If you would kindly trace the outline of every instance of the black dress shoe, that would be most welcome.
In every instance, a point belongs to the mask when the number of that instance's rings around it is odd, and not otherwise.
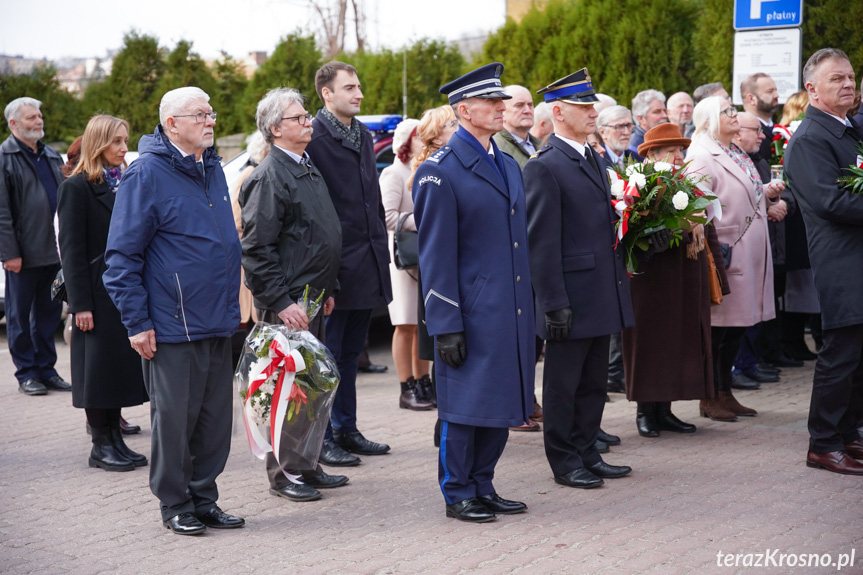
[[[455,518],[462,521],[479,523],[491,521],[495,519],[496,515],[492,512],[475,497],[458,502],[454,504],[446,504],[446,517]]]
[[[742,374],[732,374],[732,381],[731,386],[733,389],[746,390],[756,390],[760,389],[760,385],[757,381],[753,380],[746,376]]]
[[[745,376],[750,379],[760,383],[767,383],[778,382],[779,378],[778,374],[771,374],[763,372],[754,367],[747,370],[740,372]]]
[[[164,526],[171,530],[176,534],[183,535],[197,535],[206,532],[206,527],[192,512],[184,512],[173,517],[167,520],[163,521]]]
[[[659,436],[659,430],[655,415],[652,413],[648,414],[642,413],[637,413],[636,423],[638,432],[640,436],[653,438]]]
[[[620,437],[604,432],[601,428],[598,431],[597,439],[611,446],[616,446],[621,444]]]
[[[594,446],[600,454],[609,453],[610,449],[608,444],[601,440],[597,439]]]
[[[318,472],[314,471],[308,471],[303,473],[303,481],[305,484],[317,489],[336,488],[345,485],[349,480],[348,476],[340,475],[330,475],[322,470]]]
[[[765,359],[768,363],[777,367],[801,367],[805,364],[803,361],[795,359],[789,357],[783,353],[781,355]]]
[[[527,506],[525,503],[503,499],[495,493],[491,494],[477,497],[480,502],[484,506],[491,512],[495,514],[518,514],[527,511]]]
[[[58,374],[49,378],[41,380],[43,384],[47,389],[57,391],[71,391],[73,387],[69,383],[63,380]]]
[[[600,462],[587,468],[592,474],[600,478],[618,478],[623,477],[631,473],[632,468],[628,466],[616,466],[608,464],[601,460]]]
[[[38,379],[32,378],[19,383],[19,392],[28,395],[45,395],[48,391],[46,386],[41,382]]]
[[[625,383],[622,381],[607,381],[607,393],[625,393]]]
[[[343,432],[334,430],[334,440],[340,447],[346,451],[362,455],[382,455],[386,453],[390,450],[390,446],[386,444],[378,443],[367,440],[359,431]]]
[[[669,411],[669,412],[658,415],[657,420],[660,430],[665,431],[669,431],[679,433],[696,433],[696,426],[692,424],[682,421]]]
[[[818,355],[814,353],[804,344],[799,347],[797,347],[787,350],[785,350],[785,354],[789,357],[795,360],[802,361],[808,361],[817,359]]]
[[[562,476],[556,476],[554,479],[555,482],[562,485],[575,488],[587,489],[599,487],[604,483],[603,479],[595,475],[585,468],[581,467],[570,472]]]
[[[119,422],[120,430],[123,435],[130,435],[137,434],[141,431],[141,427],[137,425],[131,424],[128,422],[121,416]]]
[[[764,373],[773,374],[777,374],[781,373],[781,369],[769,363],[763,362],[757,362],[755,368]]]
[[[367,366],[358,367],[358,372],[367,373],[372,373],[374,374],[387,372],[389,366],[383,365],[370,364]]]
[[[331,439],[325,439],[322,448],[319,460],[322,463],[330,466],[343,467],[356,466],[361,463],[361,459],[353,455],[343,449]]]
[[[279,489],[270,488],[269,493],[273,495],[283,497],[296,502],[301,502],[318,500],[322,497],[321,493],[309,485],[290,483]]]
[[[197,515],[198,520],[206,526],[217,529],[230,529],[243,527],[245,524],[245,519],[225,513],[215,504],[210,510],[205,513]]]

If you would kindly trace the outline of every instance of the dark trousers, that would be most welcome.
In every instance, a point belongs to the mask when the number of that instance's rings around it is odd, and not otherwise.
[[[232,372],[230,338],[210,338],[184,343],[158,343],[153,360],[142,360],[144,380],[150,399],[152,438],[150,465],[150,489],[160,501],[163,521],[183,512],[204,513],[218,500],[216,479],[223,470],[229,454],[232,424]]]
[[[760,357],[756,348],[756,342],[760,335],[763,324],[760,323],[745,330],[740,340],[737,355],[733,363],[734,367],[733,372],[738,373],[756,368],[759,361]]]
[[[727,391],[731,389],[732,375],[732,369],[739,351],[740,341],[747,329],[746,327],[727,327],[713,326],[711,330],[714,377],[714,390],[718,395],[718,391]]]
[[[357,359],[364,347],[371,319],[372,310],[335,310],[326,320],[327,345],[337,364],[340,375],[340,382],[336,392],[331,414],[331,425],[327,428],[326,439],[332,439],[332,427],[345,432],[357,431],[356,412],[357,408],[356,395]]]
[[[761,328],[755,343],[758,355],[769,362],[783,355],[781,342],[783,330],[782,318],[784,311],[784,295],[786,284],[786,272],[777,271],[774,267],[774,300],[776,312],[776,318],[761,323]]]
[[[60,267],[59,265],[24,268],[18,273],[5,271],[5,309],[9,350],[16,369],[15,375],[19,383],[33,378],[46,379],[58,375],[54,367],[57,357],[54,340],[54,334],[60,323],[62,304],[51,299],[50,292],[51,285]]]
[[[610,336],[560,341],[547,340],[543,382],[544,438],[546,456],[555,476],[562,476],[576,469],[601,462],[601,458],[595,446],[605,404],[607,385]]]
[[[863,422],[863,353],[863,324],[823,331],[823,346],[816,361],[808,424],[810,435],[810,450],[819,454],[843,449],[845,445],[859,438],[858,428]]]
[[[608,363],[608,374],[607,378],[608,382],[623,383],[625,378],[624,372],[621,333],[617,333],[610,336],[610,341]]]
[[[476,427],[444,421],[442,425],[438,476],[441,489],[447,504],[453,504],[469,498],[495,493],[493,481],[495,467],[505,447],[509,432],[507,428]]]
[[[265,457],[265,465],[270,487],[277,490],[286,486],[291,482],[284,473],[280,465],[272,453],[268,453]],[[326,342],[325,324],[322,309],[318,314],[309,324],[309,331],[320,341],[325,344]],[[284,323],[275,312],[270,311],[257,308],[257,315],[260,320],[269,323],[279,325]],[[292,475],[300,475],[305,476],[311,473],[311,470],[293,469],[284,470]],[[320,472],[321,468],[319,464],[313,472]],[[282,445],[288,444],[283,440]],[[286,426],[283,430],[289,429]]]

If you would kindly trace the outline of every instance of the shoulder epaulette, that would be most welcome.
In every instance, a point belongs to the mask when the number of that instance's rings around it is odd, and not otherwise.
[[[449,152],[452,148],[449,146],[444,146],[427,158],[427,160],[435,163],[439,163]]]

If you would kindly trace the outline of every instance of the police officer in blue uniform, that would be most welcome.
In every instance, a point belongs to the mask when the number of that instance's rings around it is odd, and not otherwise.
[[[557,483],[576,488],[600,487],[604,478],[623,477],[632,471],[630,467],[609,465],[603,461],[595,445],[605,403],[610,335],[634,324],[627,273],[621,255],[614,248],[613,210],[605,162],[594,154],[586,143],[587,136],[596,130],[595,94],[586,68],[555,82],[539,91],[551,108],[554,131],[545,147],[528,160],[523,170],[527,198],[531,269],[536,299],[536,317],[539,336],[547,340],[543,383],[544,435],[546,454]]]
[[[517,161],[499,150],[490,137],[502,129],[505,93],[501,89],[502,64],[496,63],[481,67],[442,87],[457,115],[460,127],[447,144],[420,166],[414,178],[413,189],[428,332],[433,336],[440,362],[436,362],[438,409],[442,425],[439,465],[439,480],[446,504],[446,515],[463,521],[482,522],[494,520],[497,514],[524,513],[526,504],[498,497],[493,486],[494,468],[507,442],[508,428],[528,422],[533,407],[535,339],[523,180]]]

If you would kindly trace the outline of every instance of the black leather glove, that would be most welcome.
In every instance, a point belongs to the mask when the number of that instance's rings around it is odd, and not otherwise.
[[[650,255],[663,252],[669,249],[672,237],[672,233],[667,229],[662,229],[650,235],[648,239],[649,247],[646,254]]]
[[[454,368],[459,368],[466,362],[467,353],[464,332],[439,335],[436,338],[436,349],[441,359],[448,365]]]
[[[556,341],[561,341],[566,339],[571,331],[572,321],[572,312],[570,307],[566,307],[558,310],[551,311],[546,314],[546,328],[548,333],[549,339]]]

